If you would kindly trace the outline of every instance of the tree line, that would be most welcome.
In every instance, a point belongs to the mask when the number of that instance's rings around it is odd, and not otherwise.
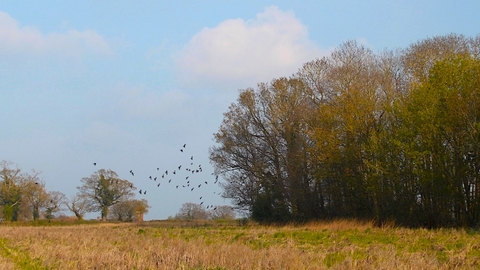
[[[403,49],[387,50],[377,53],[354,41],[344,42],[328,56],[306,63],[293,76],[274,79],[268,83],[259,83],[257,87],[240,90],[238,98],[225,113],[219,129],[214,135],[215,145],[210,148],[210,158],[217,174],[223,176],[224,197],[232,199],[237,208],[248,212],[253,219],[263,222],[283,222],[338,218],[372,219],[379,223],[390,222],[405,226],[440,227],[477,227],[480,222],[480,36],[470,38],[462,35],[451,34],[421,40]]]
[[[78,192],[70,197],[58,191],[47,191],[44,181],[39,178],[40,173],[34,170],[30,173],[25,172],[10,162],[2,161],[0,165],[0,205],[3,221],[13,221],[46,219],[51,220],[64,210],[68,210],[73,213],[78,220],[83,220],[85,214],[91,212],[100,212],[103,222],[108,219],[122,221],[143,220],[143,215],[148,212],[149,206],[145,199],[139,200],[135,199],[133,191],[136,189],[132,183],[126,180],[120,179],[114,171],[102,169],[95,172],[89,177],[81,178],[82,185],[77,187]]]

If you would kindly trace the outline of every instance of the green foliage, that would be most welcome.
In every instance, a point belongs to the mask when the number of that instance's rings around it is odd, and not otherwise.
[[[217,145],[210,150],[210,158],[216,170],[227,181],[224,185],[226,197],[231,198],[238,207],[248,211],[254,220],[265,223],[300,222],[318,219],[345,217],[375,220],[378,225],[389,223],[417,227],[478,227],[480,222],[480,59],[477,50],[480,40],[452,34],[420,41],[401,51],[376,54],[355,42],[345,42],[329,56],[307,63],[295,76],[273,80],[268,84],[259,84],[258,88],[241,90],[237,103],[232,104],[226,113],[219,131],[214,135]]]

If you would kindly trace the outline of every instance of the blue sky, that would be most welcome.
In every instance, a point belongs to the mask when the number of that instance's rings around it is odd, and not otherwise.
[[[218,128],[229,105],[236,100],[239,90],[295,73],[304,63],[326,55],[346,40],[356,40],[376,51],[401,48],[425,38],[452,33],[473,37],[478,35],[480,1],[381,1],[367,0],[363,1],[0,1],[0,160],[12,161],[25,171],[37,170],[49,190],[61,191],[69,197],[76,193],[81,178],[87,177],[100,168],[111,169],[148,193],[137,198],[146,198],[152,206],[145,219],[163,219],[174,215],[184,202],[200,203],[200,195],[207,206],[230,204],[216,194],[222,190],[213,184],[213,169],[208,160],[208,150],[213,144],[213,134]],[[181,187],[187,175],[193,183],[209,182],[192,191]],[[184,167],[202,167],[202,173],[190,174]],[[180,165],[184,166],[175,176],[171,172]],[[169,169],[170,175],[162,179],[160,174]],[[149,180],[149,176],[158,177],[156,182]],[[185,152],[179,152],[185,142]],[[132,169],[136,176],[128,174]]]

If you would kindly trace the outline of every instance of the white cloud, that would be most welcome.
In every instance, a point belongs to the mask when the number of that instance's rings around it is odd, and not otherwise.
[[[77,30],[69,30],[64,33],[57,33],[43,34],[37,28],[29,26],[20,26],[18,22],[8,14],[0,11],[0,54],[29,54],[38,55],[51,54],[77,57],[87,52],[102,54],[111,54],[112,50],[103,37],[92,30],[79,31]]]
[[[316,45],[308,39],[308,29],[295,16],[292,12],[284,12],[274,6],[266,8],[262,13],[257,14],[256,18],[246,21],[242,19],[233,19],[224,21],[214,28],[205,28],[195,35],[185,47],[181,50],[177,59],[177,64],[180,80],[189,85],[216,85],[220,84],[225,85],[231,83],[250,86],[254,86],[259,82],[269,81],[274,78],[291,75],[299,69],[304,63],[326,54]]]

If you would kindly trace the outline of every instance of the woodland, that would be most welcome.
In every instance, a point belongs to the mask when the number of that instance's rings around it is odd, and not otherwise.
[[[215,145],[210,148],[210,158],[217,174],[223,177],[224,196],[231,199],[238,209],[246,212],[256,221],[268,223],[300,222],[344,218],[372,220],[378,224],[393,223],[400,226],[433,228],[444,227],[479,227],[480,220],[480,36],[470,37],[454,34],[423,39],[405,48],[375,52],[358,42],[350,41],[343,43],[328,56],[306,63],[293,76],[274,79],[268,83],[259,83],[257,87],[240,90],[238,98],[225,113],[219,129],[214,135]]]

